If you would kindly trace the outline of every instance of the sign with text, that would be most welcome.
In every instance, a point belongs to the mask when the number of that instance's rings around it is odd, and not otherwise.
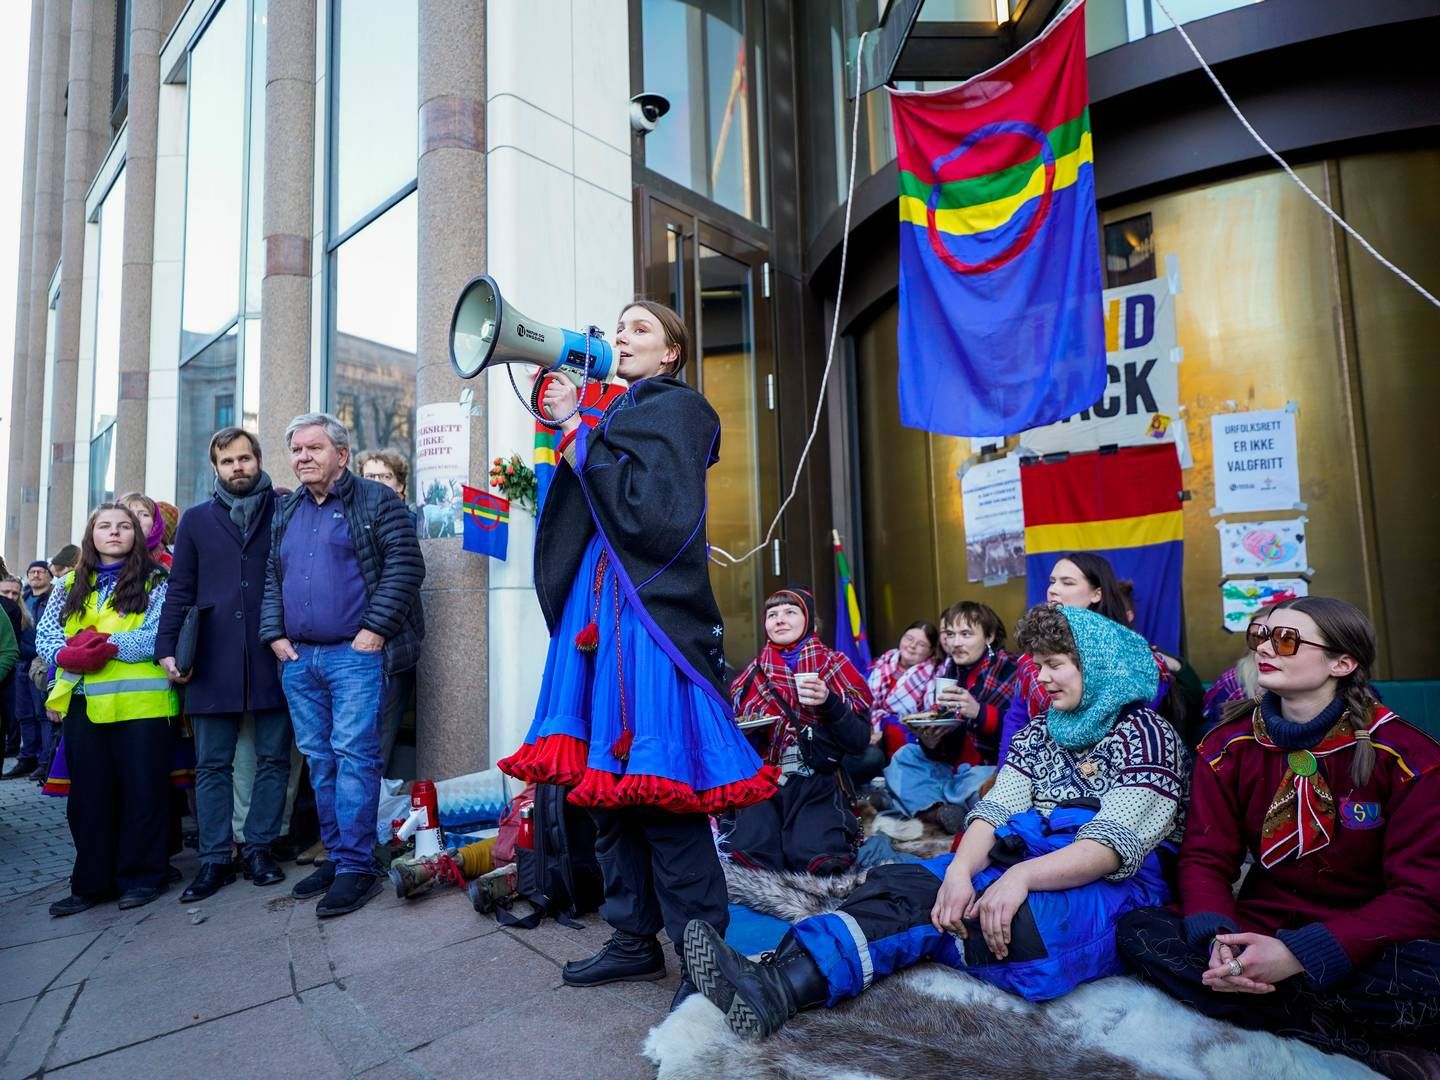
[[[1129,446],[1174,441],[1172,422],[1179,412],[1178,357],[1174,299],[1168,279],[1164,278],[1104,291],[1104,305],[1107,359],[1107,387],[1100,400],[1089,408],[1062,421],[1021,433],[1020,444],[1038,454],[1096,450],[1105,446]]]
[[[461,535],[464,506],[463,488],[469,478],[470,416],[467,407],[457,402],[439,402],[417,406],[416,414],[416,438],[414,495],[419,517],[419,533],[422,538],[441,538]]]
[[[1226,512],[1293,509],[1301,505],[1300,486],[1294,412],[1285,409],[1220,414],[1212,417],[1212,431],[1216,510]]]
[[[1026,572],[1024,522],[1019,457],[1013,454],[997,461],[974,465],[961,475],[961,486],[967,559],[967,581],[974,582],[1023,577]]]

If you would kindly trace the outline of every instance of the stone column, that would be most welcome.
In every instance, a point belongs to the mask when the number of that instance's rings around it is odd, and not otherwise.
[[[312,281],[312,204],[314,197],[314,128],[316,85],[316,0],[271,0],[268,15],[266,64],[264,232],[265,240],[265,270],[262,285],[263,324],[260,381],[260,437],[267,468],[278,483],[288,486],[294,482],[288,470],[283,434],[293,416],[308,411],[310,400]]]
[[[75,476],[77,428],[76,410],[86,218],[86,196],[111,139],[110,114],[114,24],[114,0],[74,0],[71,17],[63,196],[61,214],[61,302],[58,310],[51,434],[52,452],[48,514],[49,539],[53,545],[72,541],[75,490],[78,483],[83,489],[89,478]],[[88,440],[88,430],[77,435]]]
[[[154,238],[156,165],[160,84],[159,52],[165,27],[162,0],[132,0],[126,163],[126,180],[121,291],[121,323],[119,337],[119,368],[120,376],[116,454],[116,493],[145,489],[149,385],[151,308]]]
[[[465,282],[484,268],[486,245],[485,214],[485,0],[421,0],[419,7],[418,318],[417,405],[457,400],[464,385],[453,373],[449,360],[448,331],[453,304]],[[422,541],[428,571],[424,589],[427,641],[418,667],[418,775],[445,778],[488,765],[488,560],[462,550],[459,538]],[[471,475],[483,484],[488,473],[484,380],[471,381],[480,414],[471,418]]]
[[[44,0],[32,0],[27,75],[26,117],[22,172],[21,214],[17,260],[15,331],[10,424],[9,470],[4,541],[4,552],[7,565],[22,568],[30,561],[30,554],[20,548],[20,521],[25,509],[23,502],[23,459],[25,442],[40,439],[39,417],[30,415],[26,407],[29,375],[29,318],[31,284],[34,200],[41,74],[44,33]]]
[[[27,390],[25,412],[37,425],[26,439],[20,463],[23,485],[30,493],[21,509],[19,549],[23,555],[46,557],[54,553],[38,519],[38,494],[42,456],[51,455],[51,446],[41,444],[41,422],[50,405],[44,393],[48,319],[48,286],[59,259],[65,149],[65,87],[69,63],[70,0],[45,0],[37,137],[34,170],[34,205],[31,255]],[[22,409],[18,400],[11,409],[17,416]]]

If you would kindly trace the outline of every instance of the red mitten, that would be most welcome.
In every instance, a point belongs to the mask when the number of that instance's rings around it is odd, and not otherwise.
[[[99,633],[94,627],[86,626],[67,639],[67,646],[82,646],[93,639],[106,640],[109,635]]]
[[[77,645],[67,645],[58,652],[56,658],[57,665],[72,673],[85,674],[97,672],[103,668],[107,662],[118,655],[118,647],[108,641],[108,635],[96,635]]]

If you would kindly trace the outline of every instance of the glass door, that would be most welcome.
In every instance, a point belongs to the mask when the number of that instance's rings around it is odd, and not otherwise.
[[[708,481],[709,510],[707,534],[711,546],[738,556],[758,545],[779,503],[775,378],[769,300],[765,295],[766,251],[660,200],[650,199],[643,276],[647,295],[667,303],[680,313],[692,333],[692,354],[683,377],[703,393],[722,420],[718,463],[710,469]],[[762,607],[765,596],[781,583],[778,541],[736,566],[712,556],[711,581],[726,624],[727,660],[741,667],[758,651],[763,639]]]

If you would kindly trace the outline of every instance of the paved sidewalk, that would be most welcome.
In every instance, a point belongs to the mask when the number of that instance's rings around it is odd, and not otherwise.
[[[588,955],[608,937],[608,929],[593,915],[579,931],[548,922],[533,931],[508,930],[474,913],[464,893],[450,888],[418,901],[398,901],[389,888],[360,912],[336,919],[316,920],[312,902],[293,901],[287,890],[308,868],[285,864],[288,883],[260,890],[242,879],[200,904],[180,906],[177,887],[148,907],[122,913],[111,903],[59,921],[48,918],[47,904],[67,893],[66,864],[42,887],[0,902],[0,1080],[34,1077],[307,1077],[548,1077],[629,1078],[655,1075],[637,1051],[648,1030],[663,1018],[678,979],[578,990],[562,986],[558,971],[563,961]],[[20,795],[41,799],[33,786],[13,781],[0,785],[0,882],[32,874],[26,852],[68,852],[62,800],[45,800],[38,810]],[[196,869],[193,852],[175,861],[188,879]]]
[[[74,852],[66,820],[67,800],[42,796],[38,785],[28,779],[0,781],[0,902],[34,890],[68,874],[73,861]],[[2,767],[7,769],[14,764],[14,759],[7,759]]]

